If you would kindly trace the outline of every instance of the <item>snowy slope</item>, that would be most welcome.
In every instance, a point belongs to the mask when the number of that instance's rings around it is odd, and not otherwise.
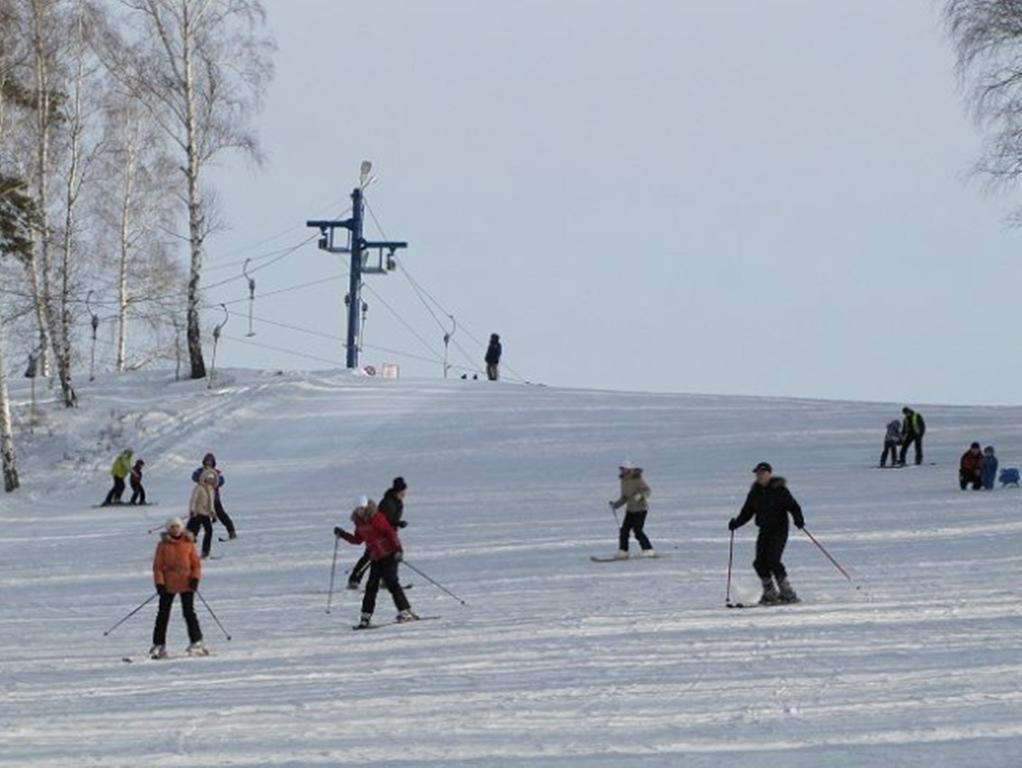
[[[25,489],[0,501],[0,766],[421,766],[1018,766],[1022,761],[1020,492],[960,493],[956,481],[957,456],[973,438],[998,447],[1003,467],[1022,464],[1022,409],[926,407],[928,467],[876,471],[884,424],[899,413],[894,405],[569,391],[478,382],[379,381],[338,374],[280,374],[232,371],[216,390],[154,374],[107,378],[82,388],[83,408],[69,415],[46,406],[46,424],[19,444]],[[224,558],[206,562],[202,591],[234,638],[228,643],[203,607],[198,614],[215,657],[123,664],[148,649],[155,609],[151,604],[107,638],[101,632],[151,594],[150,564],[156,538],[145,531],[186,508],[192,469],[206,450],[215,450],[226,476],[224,498],[241,538],[213,548]],[[341,589],[325,614],[335,524],[344,523],[356,493],[378,496],[397,473],[411,484],[403,536],[409,561],[468,600],[467,609],[405,569],[413,609],[438,620],[355,634],[360,595]],[[760,459],[771,460],[805,508],[808,526],[855,577],[860,590],[848,585],[806,538],[794,531],[785,559],[804,604],[774,609],[724,609],[729,517],[736,512]],[[617,494],[615,467],[626,456],[643,466],[655,493],[647,530],[664,559],[595,565],[588,556],[615,550],[615,525],[605,502]],[[99,509],[113,455],[127,444],[148,462],[146,485],[155,507]],[[735,597],[751,601],[759,592],[750,565],[755,530],[750,525],[737,535]],[[175,652],[188,642],[176,608],[168,637]],[[337,585],[359,551],[342,542]],[[377,618],[392,617],[394,607],[383,593]]]

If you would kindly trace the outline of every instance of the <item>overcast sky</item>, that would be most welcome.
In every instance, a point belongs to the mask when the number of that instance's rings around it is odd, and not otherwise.
[[[269,27],[278,42],[277,73],[259,123],[268,163],[260,170],[234,160],[217,171],[218,194],[232,230],[209,240],[206,285],[230,277],[239,267],[224,265],[292,245],[313,234],[303,221],[343,210],[363,159],[372,159],[379,181],[366,194],[388,237],[411,242],[400,258],[412,276],[460,321],[455,338],[481,367],[482,351],[470,337],[501,333],[507,363],[525,379],[556,386],[952,403],[1018,403],[1022,361],[1017,342],[1020,234],[1002,223],[1014,200],[986,197],[964,174],[979,152],[980,135],[964,111],[937,5],[927,0],[737,2],[529,0],[505,2],[268,0]],[[362,363],[399,362],[403,376],[439,376],[443,332],[400,273],[369,277],[367,343],[438,362],[367,348]],[[231,318],[217,364],[295,369],[344,364],[340,341],[261,323],[247,340],[244,317]],[[345,278],[256,300],[258,318],[343,337]],[[256,274],[257,295],[345,273],[341,261],[310,243]],[[248,295],[241,279],[206,293],[211,302]],[[385,301],[423,338],[419,339],[386,308]],[[243,345],[237,338],[286,351]],[[452,346],[452,362],[468,364]]]

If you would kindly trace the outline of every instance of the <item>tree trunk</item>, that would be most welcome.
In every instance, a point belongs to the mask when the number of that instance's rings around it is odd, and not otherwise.
[[[137,154],[134,144],[129,142],[127,149],[127,153],[121,210],[120,229],[120,257],[118,275],[118,336],[116,362],[116,370],[120,373],[124,372],[126,364],[127,313],[129,301],[128,292],[128,268],[131,245],[129,237],[134,185],[135,165]]]
[[[182,45],[184,72],[184,93],[186,113],[187,188],[189,223],[189,235],[191,258],[187,302],[187,337],[191,368],[191,379],[202,379],[207,375],[203,357],[199,319],[199,285],[202,263],[202,247],[204,235],[202,203],[200,195],[199,176],[201,166],[198,139],[194,67],[193,34],[190,3],[182,2]]]
[[[50,285],[51,270],[50,251],[50,236],[48,222],[48,184],[51,107],[49,89],[49,73],[44,33],[44,29],[47,25],[45,0],[32,0],[33,30],[33,46],[35,69],[36,105],[36,194],[38,207],[37,252],[32,255],[31,274],[40,345],[39,356],[40,375],[48,377],[50,373],[50,351],[52,346],[53,310]]]
[[[7,493],[13,491],[20,486],[17,470],[10,409],[5,362],[3,318],[0,316],[0,459],[4,480],[4,488]]]

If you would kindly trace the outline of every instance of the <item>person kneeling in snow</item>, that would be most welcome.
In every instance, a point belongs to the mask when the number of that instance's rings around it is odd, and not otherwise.
[[[153,632],[152,647],[149,652],[150,658],[161,659],[166,657],[166,634],[171,610],[175,595],[180,595],[182,611],[187,627],[190,644],[187,651],[190,655],[208,655],[208,650],[203,643],[202,634],[194,608],[194,594],[197,590],[201,575],[201,562],[196,552],[194,534],[184,529],[181,519],[174,517],[167,521],[165,530],[157,547],[153,563],[153,574],[156,589],[159,595],[159,607]]]
[[[355,527],[354,535],[338,527],[334,529],[335,536],[353,544],[365,544],[371,558],[371,566],[362,604],[361,620],[358,629],[369,627],[375,606],[381,580],[391,594],[398,613],[396,620],[400,622],[412,621],[420,618],[411,611],[409,602],[399,582],[398,567],[403,555],[403,548],[399,537],[385,515],[378,510],[377,505],[364,495],[356,500],[356,507],[350,517]]]
[[[643,530],[648,511],[648,498],[651,494],[651,489],[642,477],[642,469],[633,466],[630,461],[624,460],[619,468],[619,475],[621,494],[618,499],[609,502],[611,509],[616,510],[622,506],[626,506],[626,513],[619,532],[619,550],[615,556],[618,559],[628,559],[629,533],[633,532],[640,545],[643,556],[656,557],[655,550]]]
[[[788,489],[783,477],[773,477],[771,464],[761,461],[753,470],[756,478],[739,515],[728,522],[729,530],[734,531],[754,517],[759,530],[756,546],[756,556],[753,566],[762,583],[763,593],[759,602],[764,605],[780,602],[796,602],[798,598],[787,578],[786,569],[781,560],[788,536],[788,513],[798,529],[804,528],[805,524],[801,508]],[[773,585],[776,577],[777,586]]]
[[[970,447],[961,457],[959,476],[960,488],[964,491],[971,484],[973,490],[980,490],[982,486],[982,475],[983,455],[979,442],[973,442]]]

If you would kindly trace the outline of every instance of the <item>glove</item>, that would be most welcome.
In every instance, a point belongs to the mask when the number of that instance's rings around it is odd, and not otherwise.
[[[404,528],[408,525],[407,521],[403,520],[399,520],[397,524],[398,529],[399,528]]]
[[[610,510],[614,511],[616,510],[615,501],[610,501],[608,502]]]
[[[196,592],[198,588],[199,583],[198,579],[193,578],[189,580],[189,590],[192,592]]]
[[[728,527],[729,531],[734,531],[739,527],[736,518],[731,518],[728,523]]]
[[[801,530],[805,528],[805,523],[804,519],[800,518],[796,520],[795,519],[794,523],[797,529]]]
[[[403,552],[399,550],[394,553],[394,557],[395,561],[400,562],[403,560]]]
[[[336,538],[341,538],[343,531],[340,527],[336,527],[332,530],[334,530],[334,534]]]
[[[166,588],[164,584],[157,584],[156,589],[157,593],[162,597],[162,596],[166,595]]]

